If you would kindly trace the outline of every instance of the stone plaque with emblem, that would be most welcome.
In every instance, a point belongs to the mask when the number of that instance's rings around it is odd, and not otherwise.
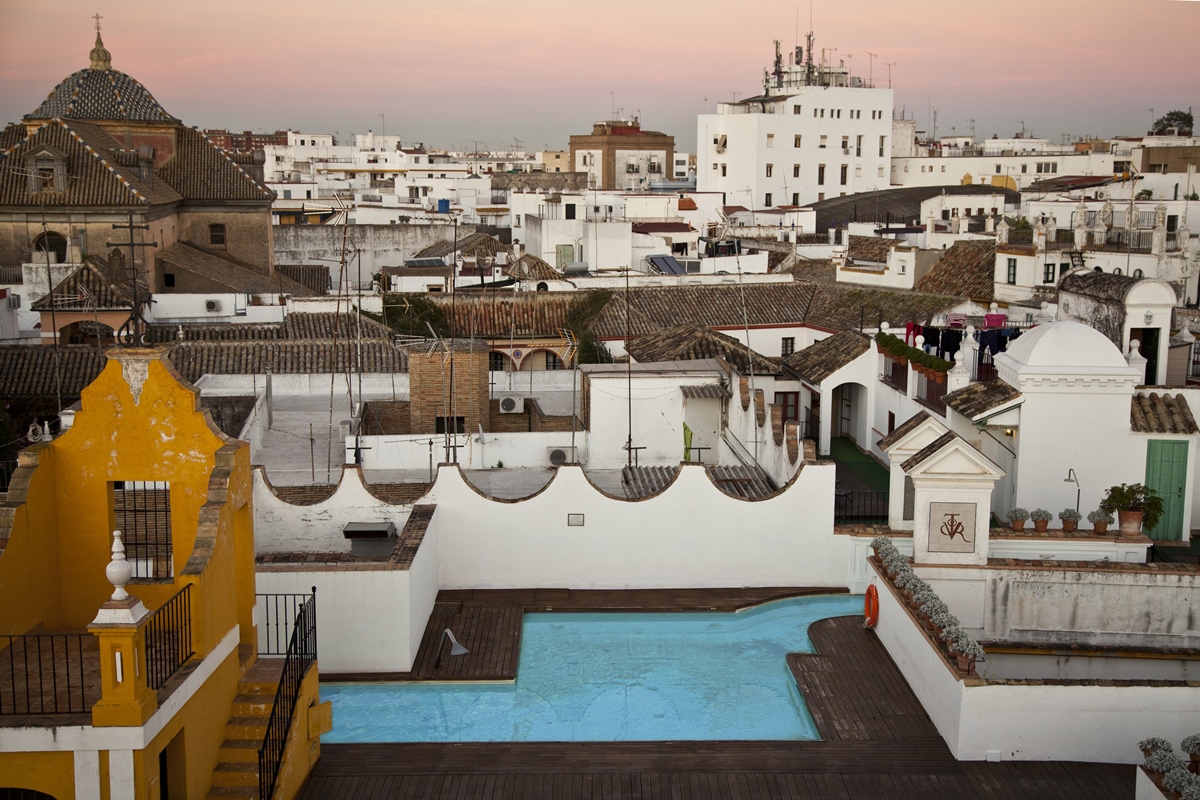
[[[977,504],[971,503],[931,502],[930,509],[928,551],[932,553],[975,553],[976,523]]]

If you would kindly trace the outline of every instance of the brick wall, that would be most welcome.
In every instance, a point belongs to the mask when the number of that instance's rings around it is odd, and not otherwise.
[[[524,413],[500,413],[499,406],[499,400],[495,399],[490,402],[490,425],[489,432],[506,433],[527,432],[532,430],[530,415],[532,403],[527,399],[525,405]]]
[[[527,401],[527,407],[530,411],[530,431],[562,431],[571,432],[573,415],[557,416],[548,416],[542,410],[536,399],[531,402]],[[582,423],[576,419],[574,426],[574,430],[583,430]]]
[[[440,348],[429,354],[419,348],[413,348],[409,353],[410,401],[410,432],[415,434],[436,433],[436,418],[450,414],[451,362]],[[481,424],[488,428],[491,424],[489,405],[488,349],[484,343],[458,340],[453,358],[454,390],[453,415],[464,417],[464,431],[476,431]]]
[[[364,404],[362,415],[362,435],[402,435],[410,433],[410,403],[406,401],[370,401]]]

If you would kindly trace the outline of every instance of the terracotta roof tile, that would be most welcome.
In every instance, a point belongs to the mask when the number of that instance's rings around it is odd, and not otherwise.
[[[480,256],[493,257],[499,252],[511,252],[511,247],[502,243],[496,238],[484,233],[475,232],[459,237],[456,248],[454,242],[449,240],[433,244],[416,253],[412,258],[433,258],[450,256],[457,251],[460,256]]]
[[[643,363],[698,360],[716,358],[724,360],[743,374],[749,374],[749,362],[746,345],[734,338],[690,322],[640,335],[630,342],[629,352],[637,362]],[[778,375],[781,370],[776,360],[752,351],[754,373],[764,375]]]
[[[970,419],[1007,404],[1021,397],[1020,390],[1001,380],[973,383],[945,395],[944,400],[946,405]]]
[[[38,346],[0,346],[0,398],[54,397],[60,389],[64,398],[78,397],[83,389],[99,375],[107,361],[105,354],[94,347],[81,345],[61,345],[57,348]],[[56,377],[56,360],[58,365],[58,376]]]
[[[176,132],[176,153],[156,171],[160,178],[171,186],[185,199],[196,201],[253,201],[259,203],[270,203],[276,196],[236,163],[200,131],[193,128],[179,127]]]
[[[1190,434],[1200,433],[1185,396],[1181,394],[1171,395],[1152,392],[1148,395],[1140,392],[1131,400],[1131,427],[1134,432],[1145,433]]]
[[[784,364],[814,384],[819,384],[839,369],[852,362],[870,349],[871,341],[868,336],[849,330],[845,330],[813,344],[784,358]]]
[[[878,237],[873,237],[850,235],[847,255],[850,259],[881,263],[886,263],[891,250],[898,244],[897,240]]]
[[[311,313],[294,311],[280,323],[225,323],[151,324],[148,329],[148,335],[152,343],[173,344],[179,341],[179,330],[183,330],[183,341],[294,341],[308,339],[334,339],[336,330],[338,339],[358,340],[358,317],[353,311],[343,311],[340,316],[332,312]],[[364,339],[391,339],[391,332],[386,326],[364,317],[362,321]]]
[[[317,295],[325,294],[331,288],[330,271],[327,265],[282,265],[276,264],[275,271],[304,286]]]
[[[1088,271],[1072,271],[1063,277],[1059,285],[1059,290],[1089,297],[1107,302],[1123,303],[1128,292],[1141,278],[1125,275],[1118,275],[1090,270]]]
[[[127,280],[118,281],[110,277],[107,263],[103,258],[92,256],[54,287],[53,307],[57,310],[85,310],[89,311],[128,310],[132,307],[133,291]],[[33,311],[51,310],[50,295],[45,295],[30,306]],[[139,281],[136,288],[139,299],[144,303],[149,297],[149,289]]]
[[[563,273],[557,270],[544,260],[533,255],[526,253],[514,262],[505,266],[503,272],[506,276],[517,279],[544,281],[563,279]]]
[[[912,432],[923,422],[932,416],[926,411],[922,410],[908,419],[908,420],[878,441],[877,445],[880,449],[885,451],[902,438]]]
[[[948,431],[920,451],[909,458],[900,466],[906,473],[934,455],[953,440],[960,437],[952,431]]]
[[[28,120],[62,118],[139,121],[144,122],[173,123],[179,121],[166,111],[140,82],[125,73],[115,70],[98,70],[89,68],[77,71],[56,85],[39,107],[23,117]]]
[[[975,300],[990,301],[994,295],[994,283],[996,246],[994,242],[958,241],[946,251],[927,274],[916,283],[916,290],[967,297]]]
[[[183,242],[177,242],[155,256],[160,263],[160,272],[184,271],[222,285],[231,291],[258,294],[273,294],[280,293],[293,296],[311,296],[325,293],[317,292],[277,271],[273,276],[246,267]]]
[[[406,354],[384,339],[364,339],[361,344],[361,363],[358,358],[360,344],[354,340],[310,340],[288,341],[206,341],[184,342],[170,347],[168,355],[182,376],[193,383],[205,374],[262,374],[269,368],[275,374],[321,374],[360,371],[364,373],[389,373],[406,371]]]
[[[784,274],[791,274],[795,280],[822,283],[836,283],[836,268],[832,259],[809,259],[789,254],[774,271]]]
[[[457,336],[477,336],[487,338],[514,336],[557,337],[560,331],[567,326],[567,317],[572,305],[582,297],[578,292],[541,292],[537,293],[520,293],[512,296],[490,295],[465,295],[460,292],[457,298],[436,294],[422,295],[435,304],[451,323]]]

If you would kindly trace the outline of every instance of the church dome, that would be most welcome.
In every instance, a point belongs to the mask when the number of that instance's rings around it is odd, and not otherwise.
[[[111,56],[97,33],[95,46],[90,53],[91,67],[75,72],[59,83],[36,110],[24,116],[25,120],[33,121],[54,119],[105,120],[178,124],[179,120],[169,114],[140,82],[126,74],[111,68]]]
[[[1128,368],[1128,364],[1117,346],[1105,336],[1094,328],[1076,321],[1064,320],[1040,325],[1027,332],[1012,342],[1004,355],[1006,361],[1011,360],[1016,368],[1027,367],[1044,368],[1080,368],[1102,371]]]

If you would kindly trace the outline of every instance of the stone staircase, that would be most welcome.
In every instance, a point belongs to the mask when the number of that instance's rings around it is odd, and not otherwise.
[[[226,738],[219,751],[219,762],[213,772],[212,788],[206,796],[211,799],[226,798],[259,798],[258,751],[265,737],[268,720],[279,683],[283,662],[283,658],[259,658],[244,674],[239,683],[239,693],[232,703],[230,716],[226,725]]]

